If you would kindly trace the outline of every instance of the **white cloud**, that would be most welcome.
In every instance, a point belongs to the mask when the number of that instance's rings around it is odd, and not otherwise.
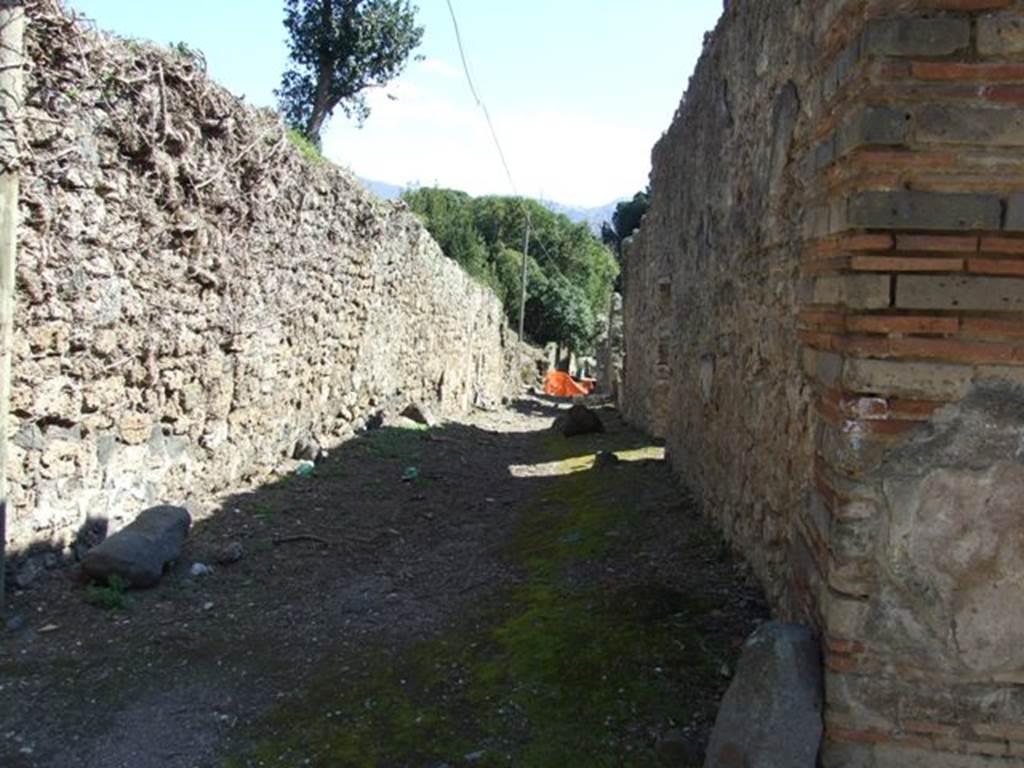
[[[474,194],[507,194],[511,191],[482,113],[458,87],[446,90],[405,82],[369,94],[372,115],[361,131],[339,116],[333,121],[324,137],[325,154],[364,177],[397,184],[416,183],[455,187]],[[577,205],[600,205],[631,194],[645,185],[650,147],[654,140],[615,120],[614,114],[598,117],[552,110],[529,113],[493,113],[494,123],[520,193]]]

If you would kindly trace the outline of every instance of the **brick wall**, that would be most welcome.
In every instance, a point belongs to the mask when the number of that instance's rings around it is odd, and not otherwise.
[[[666,425],[671,459],[766,583],[779,613],[805,619],[820,631],[826,667],[827,735],[824,764],[830,768],[1024,766],[1024,395],[1024,3],[1006,0],[831,0],[802,4],[772,0],[736,1],[710,44],[676,120],[654,153],[652,211],[635,243],[626,278],[627,387],[649,399],[650,356],[633,352],[649,338],[655,320],[645,315],[667,273],[676,289]],[[800,105],[789,122],[783,94],[792,85]]]
[[[1019,190],[1024,189],[1024,4],[1001,0],[923,0],[902,3],[848,2],[835,5],[823,48],[811,153],[803,161],[811,201],[805,221],[799,336],[816,393],[815,489],[797,521],[800,543],[810,554],[803,577],[825,637],[831,765],[957,765],[1024,764],[1024,657],[1017,640],[1024,632],[1024,470],[1020,463],[1024,370],[1024,227]]]

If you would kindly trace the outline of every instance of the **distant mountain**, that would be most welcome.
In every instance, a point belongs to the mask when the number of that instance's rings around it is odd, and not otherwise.
[[[588,208],[568,205],[548,200],[540,200],[541,204],[553,212],[567,216],[574,223],[582,222],[586,223],[595,235],[600,235],[601,225],[604,221],[610,221],[618,203],[629,198],[620,198],[616,200],[601,206]],[[389,200],[398,198],[407,187],[363,178],[359,178],[360,182],[382,199]]]
[[[566,215],[573,222],[585,222],[595,235],[600,235],[602,222],[610,221],[618,203],[629,198],[620,198],[616,200],[601,206],[589,208],[570,206],[552,201],[544,200],[539,201],[552,212]]]

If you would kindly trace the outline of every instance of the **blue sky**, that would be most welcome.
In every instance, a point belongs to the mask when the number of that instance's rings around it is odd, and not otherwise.
[[[714,26],[721,11],[721,0],[518,0],[453,0],[475,83],[492,116],[520,193],[576,205],[597,205],[632,194],[647,184],[650,148],[669,123],[700,53],[705,32]],[[481,114],[474,104],[462,73],[455,38],[445,0],[419,0],[419,22],[426,27],[420,62],[412,62],[396,83],[371,95],[372,115],[360,130],[338,113],[323,136],[325,155],[362,176],[401,185],[413,183],[456,187],[474,194],[509,193],[509,186]],[[281,0],[68,0],[69,4],[104,29],[165,44],[182,41],[205,52],[212,77],[256,106],[274,104],[272,93],[287,62]]]

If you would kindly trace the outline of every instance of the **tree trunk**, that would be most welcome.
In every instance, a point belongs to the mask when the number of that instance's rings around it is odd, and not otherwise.
[[[7,442],[10,402],[13,325],[14,273],[16,259],[20,155],[19,148],[24,72],[23,38],[25,21],[23,0],[0,0],[0,613],[5,612],[5,561],[7,541],[6,528],[8,503],[7,480]]]
[[[327,116],[331,108],[330,99],[330,87],[335,63],[331,49],[331,40],[334,34],[333,7],[333,0],[321,0],[320,12],[321,36],[316,89],[314,101],[306,128],[306,137],[320,148],[321,142],[320,135]]]

